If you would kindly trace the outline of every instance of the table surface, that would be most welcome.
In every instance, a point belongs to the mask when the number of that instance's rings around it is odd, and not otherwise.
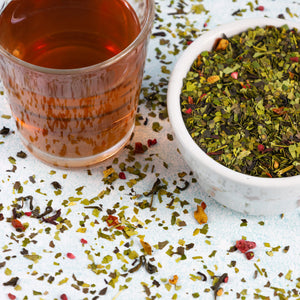
[[[222,299],[300,299],[300,210],[269,217],[249,216],[229,210],[201,193],[201,182],[197,182],[178,151],[176,141],[166,115],[166,98],[167,86],[171,71],[182,50],[197,37],[220,24],[251,17],[282,17],[300,22],[300,1],[242,0],[193,0],[158,0],[156,4],[156,17],[148,52],[138,114],[138,120],[133,139],[122,152],[93,169],[77,171],[56,169],[45,165],[38,161],[24,148],[18,136],[5,95],[1,96],[0,127],[10,127],[10,135],[0,137],[0,175],[0,212],[3,217],[0,223],[0,299],[7,299],[39,299],[215,299],[214,287],[223,274],[228,273],[228,281],[220,284],[223,291]],[[17,232],[9,221],[17,198],[32,196],[32,205],[43,213],[48,206],[53,208],[51,216],[61,209],[61,216],[57,225],[44,222],[32,216],[24,215],[19,220],[28,227],[24,232]],[[245,239],[255,242],[254,257],[249,261],[241,251],[232,251],[235,241]],[[194,211],[202,200],[206,203],[207,223],[200,225],[194,217]],[[156,139],[157,143],[142,154],[131,155],[136,142],[146,145],[149,139]],[[124,228],[109,227],[106,221],[108,215],[117,216]],[[124,166],[126,179],[106,177],[104,170],[112,168],[117,176]],[[30,202],[28,199],[21,210],[25,213],[30,212]],[[25,159],[16,155],[21,150],[28,155]]]

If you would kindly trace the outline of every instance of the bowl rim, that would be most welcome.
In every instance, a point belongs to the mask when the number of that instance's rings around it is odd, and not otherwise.
[[[288,188],[300,183],[300,175],[291,176],[289,177],[273,178],[261,177],[244,174],[226,167],[207,155],[196,143],[190,135],[184,123],[181,110],[180,101],[180,97],[183,81],[192,64],[196,58],[202,51],[211,50],[213,43],[224,34],[229,37],[233,35],[238,34],[250,28],[269,26],[275,26],[279,27],[285,25],[291,28],[297,28],[300,32],[300,22],[297,22],[288,20],[262,17],[263,18],[248,18],[219,25],[215,28],[206,32],[194,40],[181,54],[175,64],[169,80],[167,95],[167,108],[170,122],[176,138],[181,145],[188,145],[188,154],[201,159],[202,164],[220,176],[229,178],[236,183],[251,186],[273,188],[278,184],[280,188],[284,187]]]

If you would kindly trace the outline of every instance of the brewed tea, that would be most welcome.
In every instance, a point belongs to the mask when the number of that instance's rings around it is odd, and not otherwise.
[[[22,60],[43,67],[61,69],[69,69],[85,67],[104,61],[116,55],[128,46],[137,36],[140,30],[140,25],[134,11],[128,3],[124,0],[45,0],[41,1],[31,0],[12,0],[0,16],[0,38],[2,47]]]
[[[111,60],[134,41],[140,32],[140,24],[134,9],[124,0],[45,0],[41,1],[31,0],[14,0],[9,3],[0,16],[0,41],[2,47],[20,60],[43,68],[22,64],[18,65],[16,60],[12,60],[1,68],[5,68],[3,81],[18,128],[27,146],[34,154],[47,161],[47,156],[59,156],[68,159],[92,157],[100,153],[104,153],[129,136],[134,126],[134,120],[139,94],[146,52],[145,45],[141,43],[134,51],[127,51],[121,59],[107,63],[104,68],[96,64]],[[28,74],[24,77],[25,68]],[[71,162],[65,166],[73,166]]]

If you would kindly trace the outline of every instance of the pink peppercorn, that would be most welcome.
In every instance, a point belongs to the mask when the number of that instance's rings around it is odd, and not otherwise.
[[[191,114],[192,113],[192,109],[190,108],[189,108],[184,112],[187,114]]]
[[[24,214],[27,216],[31,216],[32,214],[32,212],[25,212]]]
[[[16,298],[16,296],[10,293],[8,293],[8,298],[11,300],[15,300]]]
[[[87,240],[86,240],[82,238],[80,241],[82,244],[87,244],[88,243]]]
[[[120,172],[119,174],[119,178],[122,179],[126,179],[126,176],[124,172]]]
[[[67,253],[67,257],[70,259],[75,259],[75,255],[71,253]]]
[[[256,10],[263,11],[264,11],[264,6],[258,6],[256,9]]]
[[[225,283],[227,283],[229,279],[229,278],[230,277],[226,276],[223,281]]]

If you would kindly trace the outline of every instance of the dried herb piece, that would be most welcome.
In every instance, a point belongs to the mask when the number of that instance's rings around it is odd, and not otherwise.
[[[153,274],[153,273],[157,272],[157,267],[152,264],[151,263],[146,261],[146,259],[144,255],[143,255],[139,257],[139,263],[134,267],[127,271],[130,273],[133,273],[137,271],[142,267],[140,266],[144,266],[146,270],[149,274]]]
[[[8,135],[10,131],[10,129],[4,126],[3,127],[0,131],[0,134],[4,136]]]
[[[267,26],[253,28],[229,38],[225,37],[217,39],[213,51],[203,51],[195,60],[184,80],[181,92],[181,103],[182,115],[186,126],[191,136],[201,149],[219,163],[238,172],[254,176],[265,177],[286,177],[300,174],[300,133],[297,125],[300,121],[300,106],[299,102],[300,92],[300,68],[299,61],[300,35],[297,29],[290,29],[286,26],[279,27]]]
[[[144,265],[144,264],[146,260],[145,261],[145,256],[141,255],[143,256],[140,256],[139,261],[139,263],[134,267],[127,271],[130,273],[133,273],[139,270],[142,265]]]
[[[16,156],[20,158],[24,159],[28,156],[27,155],[25,152],[21,151],[17,152],[17,155]]]
[[[220,290],[220,285],[226,281],[226,278],[228,278],[228,274],[227,273],[223,273],[225,274],[222,274],[214,284],[212,287],[211,285],[211,287],[214,292],[214,298],[217,299],[217,296],[220,296],[220,291],[218,295],[218,291]],[[222,296],[223,291],[223,289],[221,294]],[[228,279],[227,280],[228,282]]]
[[[103,205],[101,204],[98,206],[84,206],[84,208],[89,209],[96,209],[100,211],[100,213],[103,209]]]
[[[181,191],[184,191],[185,190],[189,187],[190,183],[189,182],[185,180],[184,182],[184,186],[182,187],[177,186],[175,187]]]
[[[204,273],[200,272],[198,272],[196,273],[202,277],[202,281],[207,281],[207,277]]]
[[[149,206],[151,209],[153,202],[153,198],[154,194],[155,194],[161,189],[165,188],[165,185],[161,185],[161,180],[158,178],[157,178],[152,187],[151,191],[147,192],[144,193],[145,196],[147,196],[151,195],[151,201]]]
[[[156,266],[152,264],[148,261],[149,262],[145,262],[145,267],[146,271],[150,274],[156,273],[158,270]]]
[[[107,291],[107,287],[103,288],[101,291],[100,289],[99,295],[103,296],[104,295],[105,295]]]
[[[61,184],[56,181],[52,181],[54,182],[51,182],[51,185],[57,190],[62,188]]]
[[[43,213],[38,215],[37,218],[40,219],[38,218],[43,218],[45,216],[49,214],[53,211],[53,208],[49,206],[48,205]]]
[[[42,217],[42,220],[47,223],[54,224],[52,225],[57,225],[58,223],[56,222],[57,218],[59,218],[61,214],[61,209],[59,209],[53,216],[46,218]]]
[[[12,277],[10,280],[2,284],[5,286],[11,286],[15,287],[16,286],[19,279],[19,277]]]

